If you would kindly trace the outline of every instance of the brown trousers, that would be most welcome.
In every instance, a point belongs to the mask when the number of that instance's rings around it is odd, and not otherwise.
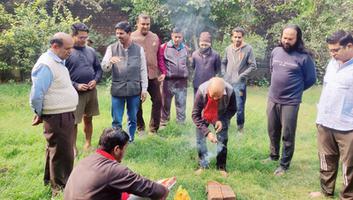
[[[319,154],[320,164],[320,178],[321,188],[323,193],[328,196],[333,196],[335,188],[335,184],[337,176],[340,157],[342,162],[343,187],[340,193],[340,199],[343,200],[353,199],[353,135],[353,131],[340,131],[325,127],[321,125],[317,125],[318,132],[318,136],[317,138]]]
[[[73,168],[74,158],[73,146],[74,126],[75,121],[73,112],[66,113],[46,115],[42,116],[43,121],[44,125],[44,136],[47,141],[46,160],[44,178],[44,183],[46,184],[50,183],[53,192],[64,188],[71,172]]]
[[[156,132],[158,131],[160,122],[161,114],[162,99],[160,87],[160,82],[156,79],[149,79],[148,86],[147,90],[150,95],[152,103],[152,109],[150,118],[149,129],[150,132]],[[143,117],[142,103],[141,101],[140,106],[137,115],[137,126],[139,131],[141,130],[145,130],[145,123]]]
[[[295,137],[297,122],[297,118],[299,109],[299,105],[284,105],[275,103],[270,100],[269,99],[267,107],[268,127],[268,132],[270,140],[270,157],[274,160],[279,160],[280,154],[279,156],[281,137],[283,143],[282,150],[282,154],[280,164],[283,168],[288,169],[290,165],[291,160],[293,156],[295,147]]]

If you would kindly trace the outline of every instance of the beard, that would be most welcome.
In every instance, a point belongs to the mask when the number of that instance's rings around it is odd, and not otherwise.
[[[295,50],[295,48],[296,50],[295,45],[287,44],[289,43],[281,43],[282,48],[287,52],[289,53]]]

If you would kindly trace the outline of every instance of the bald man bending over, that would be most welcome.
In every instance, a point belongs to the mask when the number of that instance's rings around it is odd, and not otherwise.
[[[52,191],[52,196],[56,196],[65,186],[73,167],[74,158],[73,149],[74,123],[74,112],[78,103],[78,95],[71,82],[69,72],[65,65],[65,61],[69,56],[74,43],[72,37],[68,34],[60,32],[54,35],[50,41],[50,49],[40,56],[32,70],[31,76],[32,80],[32,85],[30,97],[30,103],[35,115],[32,125],[37,125],[43,121],[44,132],[44,136],[47,141],[46,160],[44,178],[44,184],[50,184]]]
[[[196,172],[196,174],[200,174],[204,169],[208,168],[209,162],[207,158],[208,151],[206,144],[206,138],[211,142],[217,144],[217,169],[220,170],[222,176],[227,177],[226,166],[228,131],[229,121],[236,112],[236,100],[234,91],[231,85],[225,82],[222,78],[215,77],[200,85],[196,93],[194,105],[192,112],[192,118],[196,126],[196,138],[199,161],[199,168]],[[211,123],[215,129],[215,133],[212,133],[208,127]]]

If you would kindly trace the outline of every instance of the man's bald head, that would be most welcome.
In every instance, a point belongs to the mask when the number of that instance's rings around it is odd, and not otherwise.
[[[211,79],[210,78],[210,82],[208,86],[208,94],[212,99],[217,100],[221,98],[222,98],[224,92],[225,86],[225,82],[222,78],[216,77],[215,77]]]
[[[50,41],[51,50],[60,58],[64,60],[68,58],[71,52],[72,47],[73,49],[73,43],[74,45],[73,39],[71,35],[63,32],[58,32],[53,35]]]

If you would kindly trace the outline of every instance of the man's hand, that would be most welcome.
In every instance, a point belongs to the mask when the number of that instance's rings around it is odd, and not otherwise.
[[[165,74],[161,74],[158,78],[157,80],[160,82],[164,81],[166,75]]]
[[[96,81],[95,80],[91,80],[88,84],[89,88],[89,90],[91,90],[95,88],[96,86]]]
[[[215,133],[218,133],[222,130],[223,126],[221,121],[216,121],[215,126],[215,130],[216,128]]]
[[[35,115],[32,121],[32,126],[35,126],[43,122],[42,121],[42,120],[40,116],[36,115]]]
[[[87,84],[78,84],[77,86],[77,90],[80,91],[87,91],[89,89],[89,85]]]
[[[218,141],[214,134],[210,132],[209,132],[207,136],[208,140],[213,143],[217,143]]]
[[[114,64],[120,61],[122,59],[118,58],[120,57],[115,56],[111,57],[109,61],[110,61],[111,64]]]
[[[146,100],[147,96],[147,92],[141,92],[141,99],[142,103]]]

